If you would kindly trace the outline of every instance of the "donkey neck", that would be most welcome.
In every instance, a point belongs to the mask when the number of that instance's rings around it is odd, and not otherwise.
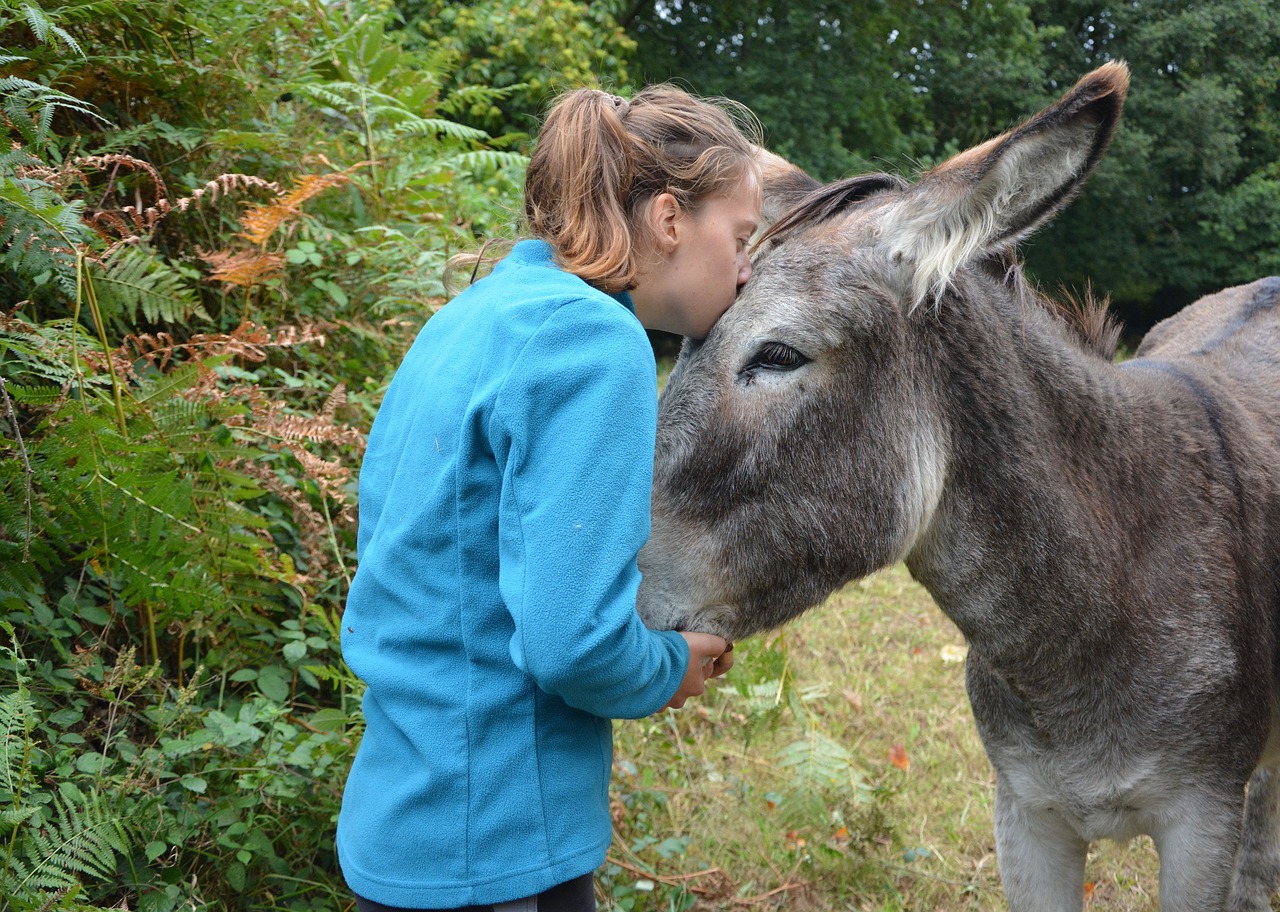
[[[947,481],[933,522],[907,558],[909,568],[971,640],[1024,648],[1095,601],[1091,593],[1123,573],[1123,543],[1132,532],[1121,507],[1124,490],[1152,472],[1151,459],[1131,444],[1138,417],[1126,379],[1116,367],[1085,348],[1063,321],[1036,302],[1002,294],[1003,285],[978,282],[985,294],[964,293],[944,302],[938,315],[919,320],[920,344],[945,423],[949,454]],[[1044,606],[1029,617],[1025,605]]]

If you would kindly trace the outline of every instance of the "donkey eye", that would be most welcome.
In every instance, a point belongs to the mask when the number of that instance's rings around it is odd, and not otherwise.
[[[793,370],[808,362],[808,358],[792,347],[780,342],[768,342],[761,346],[743,369],[744,373],[751,374],[758,370],[788,371]]]

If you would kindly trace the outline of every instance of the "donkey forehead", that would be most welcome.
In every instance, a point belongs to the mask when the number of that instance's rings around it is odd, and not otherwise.
[[[813,344],[828,347],[838,344],[851,328],[865,328],[884,322],[884,308],[890,305],[894,266],[888,254],[876,242],[874,221],[863,218],[841,217],[797,232],[766,250],[754,263],[753,274],[736,303],[721,320],[737,335],[767,336],[785,333],[793,340],[808,338]]]

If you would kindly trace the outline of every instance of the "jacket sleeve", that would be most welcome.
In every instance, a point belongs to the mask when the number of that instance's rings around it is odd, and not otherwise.
[[[499,521],[499,587],[515,623],[511,657],[539,686],[577,708],[605,718],[640,718],[661,709],[678,688],[690,660],[687,645],[679,633],[648,631],[634,609],[640,575],[635,558],[648,536],[656,418],[656,381],[651,349],[639,323],[616,302],[585,298],[566,303],[530,338],[496,400],[489,434],[503,474]]]

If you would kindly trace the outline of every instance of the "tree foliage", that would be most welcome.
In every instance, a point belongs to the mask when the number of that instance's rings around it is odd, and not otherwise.
[[[881,162],[915,155],[928,136],[927,109],[908,78],[902,78],[897,30],[904,20],[899,0],[854,4],[840,2],[784,3],[756,0],[734,4],[677,0],[639,5],[624,23],[639,44],[633,69],[642,83],[673,80],[700,94],[730,96],[745,103],[761,118],[770,147],[826,180],[879,166]]]
[[[785,4],[756,0],[742,4],[660,0],[635,4],[623,21],[638,41],[632,69],[643,80],[678,78],[699,92],[734,96],[759,113],[774,148],[824,180],[871,169],[911,174],[1000,132],[1053,99],[1084,73],[1108,59],[1126,59],[1134,70],[1130,98],[1120,136],[1080,200],[1028,247],[1028,264],[1044,285],[1082,286],[1087,280],[1108,294],[1136,332],[1202,293],[1277,271],[1280,263],[1277,112],[1280,108],[1280,7],[1265,0],[1205,0],[1114,5],[1092,0],[879,0],[867,4],[814,0]]]
[[[616,22],[617,0],[590,2],[579,0],[488,0],[463,4],[438,0],[397,0],[396,6],[408,26],[409,46],[430,49],[431,53],[449,55],[451,73],[447,87],[452,91],[450,110],[464,122],[484,130],[495,137],[506,136],[514,143],[524,139],[536,127],[536,117],[543,112],[550,99],[561,91],[582,86],[620,88],[628,83],[626,59],[634,50],[634,43]]]
[[[1274,273],[1280,268],[1280,192],[1276,164],[1280,159],[1280,7],[1262,0],[1198,0],[1194,3],[1155,2],[1116,7],[1084,0],[1038,0],[1035,18],[1061,26],[1062,37],[1047,46],[1048,75],[1055,86],[1075,78],[1072,74],[1108,59],[1125,59],[1132,67],[1132,82],[1122,130],[1088,193],[1038,241],[1029,259],[1041,271],[1075,283],[1091,274],[1124,305],[1131,322],[1140,327],[1173,312],[1200,294]]]

